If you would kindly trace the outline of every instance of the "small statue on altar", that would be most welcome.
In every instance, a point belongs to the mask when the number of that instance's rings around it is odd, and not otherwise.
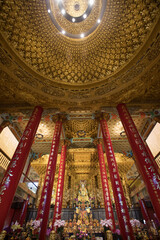
[[[83,202],[81,206],[81,210],[79,209],[78,213],[77,211],[78,215],[78,219],[82,221],[82,223],[85,223],[87,219],[88,221],[88,214],[85,208],[85,203]]]

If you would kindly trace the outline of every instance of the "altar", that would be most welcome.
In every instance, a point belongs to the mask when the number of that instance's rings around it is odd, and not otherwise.
[[[80,186],[76,200],[76,206],[74,211],[73,220],[71,219],[66,221],[66,223],[64,227],[64,235],[67,236],[73,237],[73,238],[79,235],[83,235],[87,237],[87,236],[91,238],[93,236],[97,238],[95,239],[103,239],[104,233],[104,229],[101,224],[100,226],[100,221],[97,219],[93,219],[93,217],[91,209],[91,205],[88,191],[85,185],[87,183],[84,181],[80,181]]]

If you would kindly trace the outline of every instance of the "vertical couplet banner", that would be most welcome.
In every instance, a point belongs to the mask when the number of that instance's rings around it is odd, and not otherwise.
[[[54,131],[52,143],[50,153],[47,167],[44,184],[42,191],[41,197],[38,209],[37,218],[37,220],[41,220],[41,228],[39,238],[40,240],[44,240],[46,236],[46,232],[48,219],[50,207],[52,192],[55,174],[57,158],[58,151],[60,139],[61,132],[62,126],[62,121],[57,121],[55,125],[55,129]]]
[[[103,150],[102,145],[103,144],[99,143],[97,145],[99,160],[100,169],[101,177],[103,192],[104,201],[106,217],[107,219],[111,219],[112,221],[112,227],[111,229],[113,233],[114,233],[116,229],[115,224],[113,210],[111,200],[109,189],[107,174],[105,164]]]
[[[121,121],[123,125],[130,144],[132,148],[135,157],[136,163],[136,165],[143,178],[145,184],[147,188],[152,204],[156,214],[160,222],[160,176],[157,169],[154,164],[152,158],[147,150],[143,141],[139,134],[135,125],[127,109],[125,104],[118,104],[117,108]]]
[[[24,201],[21,214],[19,221],[19,223],[22,227],[24,222],[24,221],[26,217],[27,210],[30,197],[30,195],[28,195],[26,200]]]
[[[22,136],[13,156],[7,169],[3,179],[0,186],[0,232],[2,231],[4,224],[8,211],[10,208],[21,176],[28,156],[30,150],[40,121],[43,110],[40,106],[35,107],[35,108]]]
[[[129,215],[122,186],[119,175],[117,165],[115,158],[113,149],[107,124],[106,120],[104,119],[100,120],[100,121],[103,137],[104,144],[107,157],[108,167],[109,169],[112,186],[113,191],[114,195],[115,202],[117,213],[120,229],[123,240],[131,240],[135,239],[133,233],[132,227],[130,223]]]
[[[54,210],[52,226],[52,229],[54,229],[54,225],[55,221],[61,219],[62,204],[63,198],[63,192],[64,182],[65,168],[66,156],[67,146],[66,144],[62,146],[61,155],[59,170],[58,179],[56,195],[55,205]]]

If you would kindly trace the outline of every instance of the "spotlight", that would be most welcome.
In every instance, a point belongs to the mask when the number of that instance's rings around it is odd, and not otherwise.
[[[100,23],[101,21],[102,20],[98,19],[97,22]]]
[[[95,4],[94,3],[94,0],[90,0],[89,3],[91,5]]]
[[[75,22],[75,18],[72,18],[72,22]]]
[[[82,39],[84,37],[84,33],[83,32],[80,36]]]
[[[62,9],[61,12],[63,15],[66,13],[64,9]]]
[[[62,32],[62,34],[65,34],[66,33],[63,29]]]
[[[48,9],[48,13],[51,13],[51,11],[52,10]]]
[[[84,14],[83,17],[85,20],[87,16],[87,14]]]

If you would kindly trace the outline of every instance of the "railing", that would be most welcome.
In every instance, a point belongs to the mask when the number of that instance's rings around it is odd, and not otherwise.
[[[9,158],[10,157],[6,155],[6,152],[5,154],[1,148],[0,151],[0,166],[4,169],[6,170],[9,164],[9,162],[12,160]],[[37,188],[38,188],[33,181],[29,178],[28,177],[25,173],[22,173],[22,174],[25,178],[26,180],[27,178],[28,182],[30,182]]]
[[[6,170],[9,164],[10,160],[10,159],[0,148],[0,166],[4,169]]]

